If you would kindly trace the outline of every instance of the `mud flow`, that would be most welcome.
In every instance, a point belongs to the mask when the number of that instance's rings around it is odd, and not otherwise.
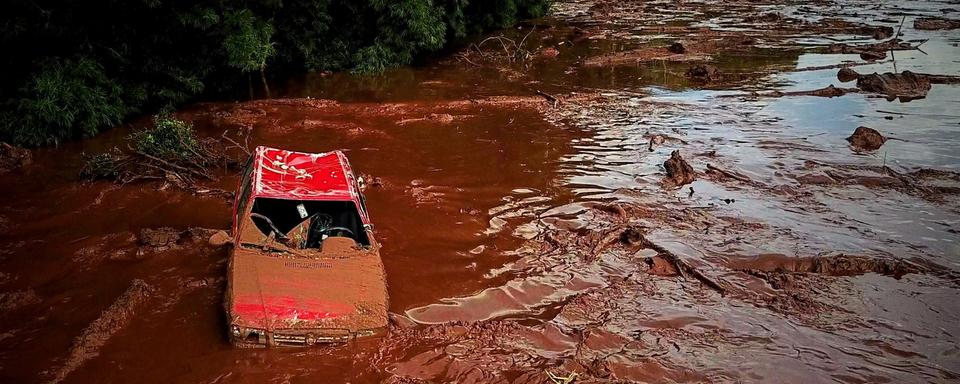
[[[316,74],[276,82],[272,99],[197,103],[177,112],[206,135],[249,134],[249,143],[308,152],[342,149],[367,185],[365,195],[388,281],[390,332],[381,338],[311,348],[235,349],[227,339],[223,303],[229,247],[216,232],[230,228],[232,196],[186,191],[171,182],[80,183],[81,155],[123,145],[126,134],[150,122],[146,117],[93,139],[25,153],[6,147],[0,182],[0,382],[260,383],[265,382],[512,382],[952,382],[960,379],[960,165],[957,6],[938,2],[651,2],[558,1],[546,19],[530,21],[425,64],[370,77]],[[204,189],[234,191],[238,176],[223,170]]]

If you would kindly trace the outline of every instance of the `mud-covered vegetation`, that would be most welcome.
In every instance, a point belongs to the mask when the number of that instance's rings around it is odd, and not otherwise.
[[[162,106],[182,103],[198,95],[219,93],[262,86],[267,93],[267,73],[300,72],[307,70],[350,70],[369,73],[412,62],[415,58],[453,44],[469,34],[490,28],[510,26],[519,19],[543,15],[550,2],[546,0],[469,1],[465,0],[345,1],[268,1],[264,2],[216,1],[181,2],[158,0],[85,2],[17,1],[5,5],[0,30],[0,43],[6,53],[0,61],[7,72],[0,82],[0,140],[31,146],[55,144],[67,139],[88,137],[137,113],[152,113]]]
[[[84,154],[84,164],[80,172],[81,178],[88,180],[110,180],[122,184],[146,180],[160,180],[187,190],[199,192],[196,180],[216,180],[216,169],[234,169],[241,160],[249,155],[246,144],[242,144],[232,138],[225,132],[218,138],[201,138],[196,135],[191,124],[167,115],[155,116],[152,125],[129,135],[126,139],[126,147],[122,149],[116,147],[109,151],[95,154]],[[204,189],[202,193],[214,192],[228,194],[224,191]]]

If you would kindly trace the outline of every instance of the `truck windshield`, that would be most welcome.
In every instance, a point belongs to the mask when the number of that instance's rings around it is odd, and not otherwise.
[[[352,201],[310,201],[264,198],[256,198],[253,203],[251,213],[253,218],[261,217],[253,221],[259,231],[265,235],[269,235],[278,230],[282,235],[286,235],[295,229],[300,228],[295,235],[300,236],[296,239],[302,248],[317,248],[324,237],[332,235],[349,237],[362,246],[368,246],[370,243],[356,206]],[[269,220],[262,220],[264,216]]]

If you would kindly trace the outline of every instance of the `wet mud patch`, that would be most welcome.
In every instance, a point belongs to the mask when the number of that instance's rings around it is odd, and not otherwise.
[[[508,321],[443,325],[393,333],[391,342],[382,344],[380,355],[391,356],[401,351],[392,350],[389,345],[417,344],[427,341],[436,347],[432,349],[405,356],[402,361],[389,363],[392,376],[389,382],[424,382],[449,380],[473,382],[490,381],[505,377],[526,381],[545,381],[550,377],[576,377],[577,381],[604,380],[642,381],[664,376],[676,382],[694,381],[702,377],[687,369],[656,358],[667,354],[672,346],[654,337],[629,337],[597,327],[569,327],[564,324],[549,323],[531,327]]]
[[[82,266],[86,266],[95,265],[104,260],[121,260],[134,257],[136,251],[137,235],[127,232],[118,232],[104,235],[98,238],[94,237],[80,240],[75,243],[77,248],[74,254],[74,260]]]
[[[452,324],[393,332],[390,336],[391,342],[381,344],[380,355],[396,357],[403,356],[399,361],[383,361],[378,363],[388,365],[394,381],[411,380],[430,382],[447,380],[480,382],[494,380],[499,377],[543,374],[530,368],[546,365],[548,355],[569,348],[571,338],[558,332],[554,332],[554,340],[543,338],[538,340],[536,332],[513,322],[482,322],[484,323]],[[419,351],[400,347],[411,344],[432,346]],[[535,348],[524,348],[528,346],[544,348],[540,355]]]
[[[914,20],[914,28],[921,30],[951,30],[960,28],[960,20],[936,17],[920,17]]]
[[[584,60],[583,65],[589,67],[595,67],[625,65],[635,65],[640,63],[661,61],[678,62],[703,62],[712,60],[711,56],[704,53],[685,52],[677,53],[672,51],[667,47],[652,47],[608,54],[603,56],[593,57]]]
[[[683,277],[665,280],[638,274],[586,292],[564,304],[559,314],[551,322],[589,334],[606,329],[642,343],[626,343],[613,348],[616,352],[604,358],[621,362],[640,348],[642,355],[655,360],[659,366],[669,366],[684,372],[683,367],[697,366],[699,360],[694,356],[718,345],[737,344],[749,349],[756,340],[730,325],[715,329],[705,324],[710,322],[702,315],[727,306],[728,301],[746,303],[749,307],[769,309],[774,314],[754,313],[750,315],[761,327],[768,327],[782,316],[812,329],[828,330],[833,328],[837,319],[855,318],[857,322],[864,320],[859,313],[853,314],[837,302],[849,283],[842,279],[867,273],[886,274],[898,278],[908,274],[924,274],[932,268],[907,262],[857,256],[839,255],[829,257],[802,259],[799,263],[779,262],[751,264],[743,279],[734,276],[742,271],[735,266],[722,266],[727,272],[719,271],[704,260],[694,262],[695,268],[686,270],[690,280]],[[627,233],[626,238],[640,238],[659,254],[654,259],[667,255],[690,262],[689,255],[674,251],[674,246],[663,245],[663,237],[659,235],[650,239]],[[661,301],[663,295],[685,302],[691,300],[697,303],[696,315],[673,313],[672,306]],[[737,377],[736,373],[721,368],[709,374],[715,379]],[[761,344],[789,350],[794,347],[782,344],[786,340],[767,340]],[[754,286],[749,281],[754,278],[761,280],[764,286]],[[609,368],[610,360],[601,360],[599,365]],[[724,290],[709,287],[712,280]],[[705,277],[693,279],[692,270]],[[607,250],[616,253],[616,246]],[[639,377],[629,377],[633,380],[644,380]],[[590,369],[584,368],[582,372],[591,373]],[[625,247],[631,242],[620,242]],[[600,374],[594,377],[612,377]]]
[[[75,340],[61,366],[49,373],[51,383],[60,383],[72,372],[81,366],[88,360],[97,356],[100,350],[116,332],[128,325],[151,297],[154,291],[153,287],[141,280],[134,280],[128,289],[121,294],[112,305],[103,311],[101,315],[88,326]]]
[[[821,52],[839,54],[858,54],[862,60],[871,61],[881,60],[887,58],[888,52],[897,51],[915,50],[919,46],[895,38],[878,43],[856,44],[852,45],[844,43],[840,43],[832,44],[825,48],[821,49]]]
[[[810,174],[798,177],[799,182],[814,185],[832,185],[836,186],[851,185],[857,185],[872,189],[887,190],[892,190],[919,197],[933,202],[949,204],[952,200],[951,196],[960,193],[960,181],[956,172],[941,170],[929,170],[921,169],[909,172],[899,172],[889,167],[883,166],[866,166],[846,164],[829,164],[808,160],[803,167],[807,170],[815,170],[823,173],[818,178]]]
[[[148,252],[161,252],[180,249],[187,247],[196,247],[206,245],[219,246],[230,240],[222,237],[226,234],[221,230],[195,227],[186,229],[179,229],[168,227],[161,227],[159,228],[142,228],[137,235],[137,242],[140,247],[139,253]]]
[[[18,147],[4,142],[0,142],[0,175],[1,175],[10,171],[24,167],[32,163],[32,152],[27,149]]]
[[[0,293],[0,313],[9,314],[27,307],[38,304],[42,301],[35,291],[31,289]]]
[[[747,308],[756,324],[785,321],[801,325],[802,332],[835,334],[844,339],[852,334],[835,330],[844,318],[867,323],[872,315],[861,308],[851,308],[842,303],[853,282],[880,276],[884,285],[896,279],[932,278],[949,291],[955,285],[950,273],[942,267],[926,264],[923,259],[936,257],[908,244],[883,239],[884,230],[860,223],[821,199],[822,190],[815,186],[814,169],[836,187],[826,192],[840,197],[853,186],[862,185],[884,197],[902,192],[922,197],[922,187],[912,191],[906,185],[920,181],[909,171],[866,167],[891,178],[887,181],[850,178],[847,174],[826,175],[827,168],[860,169],[864,166],[846,159],[851,155],[842,137],[837,142],[842,151],[780,133],[784,128],[772,121],[759,122],[723,111],[738,109],[727,105],[712,110],[715,99],[695,106],[722,115],[716,119],[671,118],[687,107],[659,103],[657,98],[641,100],[615,96],[581,111],[582,116],[571,121],[595,132],[594,141],[581,143],[581,155],[595,163],[578,168],[582,173],[607,175],[608,179],[591,178],[584,189],[590,197],[626,202],[617,205],[622,213],[609,216],[583,213],[583,217],[603,217],[604,222],[591,221],[590,230],[577,233],[580,238],[613,239],[571,246],[562,234],[549,234],[543,239],[552,244],[549,249],[598,249],[597,244],[607,244],[592,258],[602,260],[605,254],[637,251],[638,272],[666,260],[679,274],[663,278],[655,273],[640,273],[653,287],[680,284],[686,287],[678,302],[693,302],[699,312],[710,312],[716,307]],[[751,271],[731,267],[726,261],[778,249],[785,254],[819,254],[839,248],[851,251],[844,256],[824,259],[816,264],[805,258],[802,268],[755,268]],[[679,191],[658,192],[653,188],[666,171],[658,166],[676,149],[696,155],[686,159],[694,171],[701,171],[702,178]],[[589,303],[584,322],[613,322],[634,316],[630,313],[645,305],[642,298],[606,315],[595,315],[604,300],[585,300],[592,295],[616,297],[615,282],[584,292],[562,306],[561,312],[580,303]],[[866,249],[905,256],[909,261],[882,256],[849,256]],[[766,342],[784,348],[785,355],[806,355],[777,340]],[[649,138],[668,133],[683,140],[669,143]],[[638,236],[622,229],[631,223],[642,229]],[[791,174],[795,169],[810,173],[809,180]],[[950,173],[930,177],[950,184]],[[671,258],[689,262],[690,270],[671,262]],[[718,368],[719,376],[729,380],[737,376]],[[786,376],[804,378],[807,370],[796,370]],[[636,183],[614,183],[625,174]],[[734,337],[715,341],[720,344],[743,341]],[[655,234],[654,228],[674,234],[668,238]],[[808,157],[825,168],[803,164]],[[658,290],[643,290],[649,300]],[[940,203],[931,201],[927,209],[938,209]],[[635,248],[628,243],[650,243]],[[622,236],[610,235],[620,227]],[[750,342],[744,340],[742,348],[749,349]],[[894,175],[910,175],[905,181]],[[864,205],[854,200],[850,206]],[[724,304],[715,304],[717,296]]]
[[[830,280],[807,274],[776,271],[749,270],[745,272],[764,281],[774,292],[770,294],[759,294],[754,297],[747,297],[746,300],[751,301],[758,305],[763,306],[779,313],[788,314],[806,321],[814,320],[826,311],[838,311],[842,309],[827,303],[825,292],[819,288],[824,284],[832,284]]]
[[[550,115],[559,104],[587,102],[601,97],[595,93],[574,93],[559,95],[538,96],[535,91],[528,96],[491,96],[462,100],[384,103],[343,103],[331,100],[303,99],[275,99],[251,101],[236,105],[228,104],[200,104],[194,107],[194,112],[182,112],[184,116],[198,121],[203,126],[217,125],[242,127],[248,130],[265,129],[274,133],[290,133],[294,128],[311,129],[331,129],[340,134],[363,137],[371,136],[390,137],[386,131],[357,124],[357,118],[372,120],[390,119],[396,125],[402,126],[433,125],[450,125],[462,120],[476,117],[476,112],[485,108],[524,109]],[[303,108],[291,116],[283,116],[282,112]]]
[[[728,266],[734,270],[747,271],[799,273],[813,273],[834,276],[851,276],[872,273],[891,276],[898,278],[911,273],[924,273],[931,272],[930,268],[903,259],[892,259],[854,255],[839,255],[808,257],[792,257],[771,254],[769,255],[761,255],[754,258],[738,258],[732,259]],[[941,266],[938,270],[944,270]]]

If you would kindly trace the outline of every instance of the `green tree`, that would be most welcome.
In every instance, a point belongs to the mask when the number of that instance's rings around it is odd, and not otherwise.
[[[436,51],[486,29],[508,27],[518,20],[543,15],[549,7],[550,0],[263,0],[259,1],[217,0],[176,1],[172,0],[10,0],[4,7],[5,15],[0,20],[0,46],[6,54],[0,60],[7,72],[0,80],[0,139],[24,145],[48,145],[75,138],[88,137],[137,113],[152,113],[164,107],[178,105],[202,95],[234,91],[257,71],[266,90],[267,73],[291,73],[309,70],[350,70],[361,73],[379,72],[394,66],[410,64],[417,56]]]
[[[267,62],[275,53],[274,44],[271,40],[274,30],[272,25],[258,18],[248,9],[227,11],[224,17],[224,29],[225,34],[222,44],[227,60],[227,65],[240,70],[245,73],[259,70],[264,90],[269,94],[265,71]]]

